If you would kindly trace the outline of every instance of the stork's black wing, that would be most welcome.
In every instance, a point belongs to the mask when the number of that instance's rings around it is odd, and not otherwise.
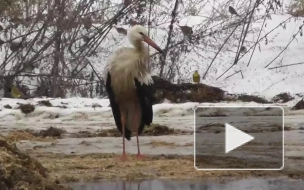
[[[106,90],[108,94],[109,102],[110,100],[110,105],[112,109],[112,111],[117,128],[120,132],[122,134],[121,114],[120,111],[119,106],[115,100],[115,95],[112,88],[111,83],[111,77],[110,73],[108,73],[106,83]],[[131,134],[132,134],[130,130],[126,127],[125,128],[125,137],[127,140],[131,140]]]
[[[138,134],[140,135],[143,131],[145,125],[149,125],[152,123],[153,117],[153,106],[152,108],[153,95],[152,86],[150,85],[142,84],[135,78],[134,80],[137,92],[137,95],[141,106],[142,116],[141,123],[138,129]]]

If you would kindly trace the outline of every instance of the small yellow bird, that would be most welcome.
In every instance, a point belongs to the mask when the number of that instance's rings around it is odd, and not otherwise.
[[[200,83],[200,76],[197,70],[196,70],[193,75],[193,82],[196,83]]]
[[[13,98],[19,98],[23,95],[22,94],[16,86],[13,86],[11,90],[11,94]]]

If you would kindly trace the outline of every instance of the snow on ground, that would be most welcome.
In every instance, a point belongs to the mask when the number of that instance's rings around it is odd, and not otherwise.
[[[43,113],[56,113],[60,116],[65,116],[73,114],[82,112],[87,113],[106,113],[111,112],[110,104],[108,99],[88,98],[69,98],[63,99],[57,98],[36,98],[24,100],[25,99],[18,99],[2,98],[0,101],[0,118],[3,119],[8,116],[16,116],[16,118],[24,118],[27,116],[21,112],[18,108],[19,104],[31,104],[36,106],[34,113],[29,114],[28,116],[32,116],[39,115]],[[167,103],[157,104],[153,106],[153,111],[155,116],[160,115],[172,116],[187,115],[191,112],[192,114],[194,108],[198,106],[263,106],[267,104],[261,104],[254,102],[231,102],[209,103],[187,102],[189,103]],[[289,102],[282,104],[278,103],[274,104],[268,104],[266,105],[282,106],[287,108],[287,109],[295,105],[300,99],[300,97]],[[44,100],[48,100],[52,105],[52,107],[47,107],[43,105],[39,104],[39,102]],[[6,108],[7,105],[11,106],[13,108]],[[111,115],[106,114],[107,117]]]
[[[66,129],[69,132],[77,132],[81,130],[95,131],[102,128],[105,129],[115,127],[114,121],[108,99],[72,98],[63,99],[43,98],[37,98],[24,100],[22,99],[16,99],[2,98],[0,101],[0,127],[2,130],[21,129],[31,128],[32,129],[39,130],[47,128],[52,126]],[[190,102],[188,103],[182,103],[178,104],[168,103],[157,104],[153,106],[154,116],[154,123],[156,123],[174,127],[175,129],[188,130],[193,130],[193,121],[194,109],[198,106],[265,106],[265,105],[252,102],[232,102],[206,103]],[[284,107],[285,115],[298,117],[300,114],[304,114],[302,110],[292,111],[290,109],[298,100],[294,100],[285,104],[269,104],[266,106],[273,105],[279,105]],[[23,104],[28,103],[35,105],[35,111],[27,115],[23,113],[18,108],[17,110],[19,102]],[[48,100],[54,106],[48,107],[39,104],[40,100]],[[13,108],[4,108],[8,105]],[[302,120],[297,121],[294,122],[298,123]],[[295,118],[291,119],[294,121]]]
[[[59,115],[64,116],[69,115],[73,113],[82,112],[94,113],[99,112],[111,112],[110,104],[108,99],[88,98],[83,98],[76,97],[72,98],[68,98],[64,99],[58,98],[36,98],[24,100],[25,99],[16,99],[4,98],[0,99],[0,118],[2,118],[9,114],[10,115],[18,114],[21,118],[23,114],[21,112],[18,108],[19,104],[31,104],[36,106],[34,112],[39,114],[42,112],[58,113]],[[302,97],[298,97],[291,101],[286,103],[265,104],[261,104],[254,102],[243,102],[239,101],[235,102],[204,103],[193,102],[183,103],[165,103],[157,104],[153,106],[153,111],[155,115],[160,115],[164,114],[168,116],[177,116],[182,114],[186,114],[190,111],[191,113],[193,109],[198,106],[264,106],[266,105],[281,106],[289,108],[295,105]],[[52,107],[47,107],[38,103],[41,101],[45,101],[45,100],[49,101],[52,105]],[[12,107],[12,109],[4,107],[8,105]]]

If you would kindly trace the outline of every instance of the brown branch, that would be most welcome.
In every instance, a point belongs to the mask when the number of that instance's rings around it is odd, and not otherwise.
[[[167,42],[164,50],[165,54],[162,56],[161,57],[161,64],[160,72],[159,74],[161,78],[163,75],[164,68],[165,64],[168,51],[169,46],[171,42],[171,40],[173,29],[173,25],[175,21],[177,15],[177,11],[179,2],[179,0],[176,0],[175,3],[171,16],[171,22],[169,28],[168,36],[167,38]]]

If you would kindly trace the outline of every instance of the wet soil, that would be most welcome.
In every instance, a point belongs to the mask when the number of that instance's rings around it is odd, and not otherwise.
[[[157,154],[155,155],[146,155],[145,160],[137,160],[134,155],[137,151],[136,143],[136,139],[127,142],[127,152],[132,154],[127,162],[122,162],[117,159],[122,149],[122,138],[113,138],[117,136],[121,137],[116,128],[106,129],[102,131],[88,132],[88,138],[65,138],[69,135],[79,133],[78,131],[70,129],[69,133],[54,127],[35,132],[28,130],[20,131],[10,131],[6,138],[11,142],[16,142],[18,147],[32,157],[39,161],[48,172],[50,179],[59,183],[86,181],[92,181],[124,179],[128,180],[141,179],[183,179],[194,180],[217,179],[234,179],[256,177],[276,177],[304,178],[303,170],[304,166],[303,146],[303,136],[300,131],[294,130],[285,133],[286,140],[285,155],[285,169],[281,171],[196,171],[194,167],[193,152],[193,138],[192,131],[184,131],[177,129],[181,122],[175,117],[176,123],[170,125],[170,127],[162,126],[154,126],[150,131],[146,131],[140,139],[142,151],[148,154]],[[227,158],[214,155],[200,162],[203,166],[214,167],[227,165]],[[298,128],[303,125],[302,117],[299,119],[292,119],[292,128]],[[238,158],[234,158],[229,164],[231,166],[242,164]],[[244,130],[258,130],[258,128],[245,127]],[[210,134],[206,142],[218,134]],[[81,129],[87,129],[84,123],[80,123]],[[272,135],[271,129],[268,133],[263,132],[265,136]],[[80,121],[76,121],[69,124],[75,126]],[[104,136],[93,137],[98,132]],[[266,130],[273,128],[271,127],[265,127]],[[67,124],[60,123],[60,127]],[[203,142],[201,142],[206,146],[211,146]],[[193,122],[192,118],[187,123]],[[243,151],[241,155],[246,155]],[[217,122],[218,118],[213,119]],[[190,130],[193,129],[191,124]],[[288,126],[291,122],[290,118]]]

